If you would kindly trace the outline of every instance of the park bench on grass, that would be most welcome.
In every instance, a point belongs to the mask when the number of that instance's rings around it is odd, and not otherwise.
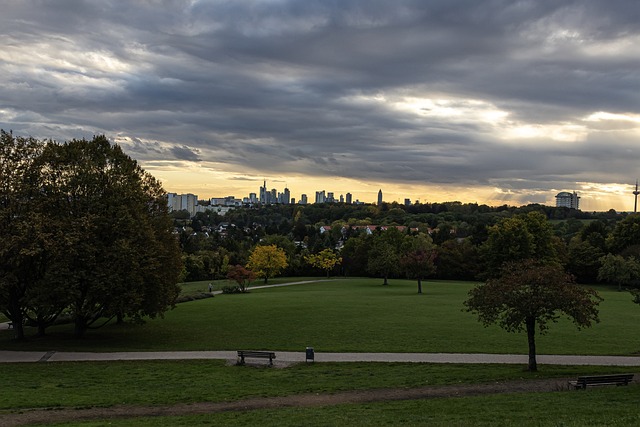
[[[585,389],[589,386],[594,386],[613,385],[620,386],[629,384],[633,378],[634,374],[611,374],[608,375],[579,376],[576,381],[569,381],[569,385],[573,386],[576,389]]]
[[[237,351],[238,355],[238,365],[245,365],[245,358],[269,358],[269,365],[271,366],[273,365],[273,361],[276,357],[275,352],[265,351],[252,351],[241,350]]]

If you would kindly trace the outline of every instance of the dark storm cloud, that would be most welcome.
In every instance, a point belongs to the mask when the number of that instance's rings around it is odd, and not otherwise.
[[[636,0],[592,1],[524,0],[451,1],[313,0],[163,1],[130,2],[78,1],[27,1],[5,4],[0,21],[0,127],[43,138],[67,139],[101,133],[128,142],[125,147],[139,159],[148,161],[175,160],[214,162],[276,174],[328,175],[388,182],[488,185],[519,190],[574,187],[576,182],[624,182],[636,173],[640,154],[636,148],[640,110],[640,29],[640,8]],[[586,121],[587,117],[598,112],[617,114],[620,118]]]

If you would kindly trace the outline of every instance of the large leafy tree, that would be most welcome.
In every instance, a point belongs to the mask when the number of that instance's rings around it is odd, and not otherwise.
[[[416,279],[418,286],[418,293],[422,295],[422,280],[427,277],[435,273],[436,267],[434,263],[437,254],[435,245],[430,237],[425,234],[420,234],[416,236],[406,236],[402,254],[399,261],[401,269],[404,271],[408,278]]]
[[[376,230],[373,236],[371,249],[368,253],[368,262],[367,269],[371,274],[383,276],[383,285],[388,285],[388,278],[393,275],[399,272],[401,251],[405,236],[396,227],[390,227],[385,230]]]
[[[589,327],[594,322],[599,322],[597,307],[601,299],[595,290],[580,287],[574,283],[572,277],[564,272],[559,266],[540,263],[532,259],[505,264],[500,277],[492,279],[472,289],[469,293],[469,297],[464,303],[467,311],[477,314],[480,321],[486,326],[496,323],[508,332],[517,332],[526,331],[529,351],[528,370],[537,371],[535,335],[537,330],[546,334],[550,322],[555,322],[563,314],[570,318],[578,328]]]
[[[326,272],[327,278],[329,278],[331,270],[342,262],[342,258],[337,255],[330,249],[325,249],[316,254],[311,254],[305,257],[305,261],[312,266],[323,270]]]
[[[383,277],[383,285],[388,285],[388,280],[389,276],[397,272],[399,267],[399,252],[393,245],[383,240],[376,240],[369,253],[368,267],[367,268],[370,273],[374,275],[379,275]]]
[[[93,327],[106,320],[128,316],[136,320],[146,316],[160,316],[173,305],[179,291],[177,285],[181,264],[178,242],[172,234],[172,224],[167,214],[166,195],[159,182],[146,172],[117,145],[113,145],[102,135],[90,140],[75,140],[62,144],[49,143],[38,162],[42,173],[41,191],[47,207],[51,227],[65,235],[57,244],[58,257],[50,268],[57,278],[57,284],[64,287],[70,299],[69,309],[74,319],[76,336],[82,336],[89,327]]]
[[[49,247],[52,237],[46,228],[46,221],[39,212],[32,211],[34,201],[40,197],[38,170],[34,165],[44,148],[45,143],[32,138],[17,137],[0,129],[0,311],[13,322],[17,340],[24,337],[23,323],[25,319],[28,293],[34,284],[43,280],[47,264],[53,257]]]
[[[246,267],[253,272],[259,277],[264,279],[264,284],[268,283],[268,279],[274,277],[287,267],[287,259],[285,251],[281,248],[275,245],[257,245],[251,253]]]
[[[640,245],[640,214],[631,214],[621,221],[617,223],[611,235],[609,242],[610,250],[614,253],[619,253],[630,247]]]
[[[625,258],[620,255],[607,254],[601,258],[601,266],[598,272],[598,280],[616,284],[619,291],[622,291],[623,286],[628,286],[636,283],[640,277],[640,262],[633,257]]]
[[[543,262],[556,262],[557,253],[554,243],[553,229],[544,215],[538,212],[531,212],[504,219],[497,224],[489,228],[487,240],[481,249],[488,268],[487,277],[497,277],[504,263],[529,259],[533,259]]]

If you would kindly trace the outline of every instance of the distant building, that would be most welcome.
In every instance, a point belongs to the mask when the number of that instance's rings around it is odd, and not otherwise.
[[[266,180],[265,179],[262,187],[260,187],[260,189],[259,202],[263,204],[269,203],[268,202],[268,193],[266,184]]]
[[[381,205],[383,201],[383,196],[381,188],[378,193],[377,204],[380,205]]]
[[[579,209],[579,200],[580,198],[575,191],[573,193],[567,192],[560,192],[555,196],[556,200],[556,207],[564,207],[576,209]]]
[[[326,202],[331,203],[335,202],[334,192],[328,192],[327,195]]]
[[[326,199],[325,192],[324,190],[320,191],[316,191],[315,202],[316,203],[325,203]]]
[[[196,208],[198,205],[198,199],[196,195],[190,194],[185,194],[167,193],[167,204],[169,211],[177,211],[184,210],[188,211],[191,216],[194,216],[196,212]]]
[[[352,202],[352,194],[350,193],[346,193],[346,202],[347,204],[351,204]]]
[[[404,205],[407,206],[411,206],[411,200],[409,198],[405,198],[404,201]]]
[[[302,205],[304,205],[308,204],[308,198],[307,194],[301,194],[301,198],[298,203]]]
[[[219,198],[215,198],[215,197],[210,199],[210,205],[213,206],[241,206],[243,202],[241,199],[237,199],[233,196],[226,196],[228,197]]]

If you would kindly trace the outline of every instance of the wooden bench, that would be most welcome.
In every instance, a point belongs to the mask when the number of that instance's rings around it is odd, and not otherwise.
[[[589,386],[596,386],[613,385],[620,386],[629,384],[633,378],[634,374],[611,374],[608,375],[579,376],[576,381],[569,381],[569,385],[573,386],[576,389],[585,389]]]
[[[245,358],[269,358],[269,365],[271,366],[273,365],[273,361],[276,357],[275,352],[265,351],[250,351],[241,350],[237,351],[238,357],[238,365],[245,365]]]

